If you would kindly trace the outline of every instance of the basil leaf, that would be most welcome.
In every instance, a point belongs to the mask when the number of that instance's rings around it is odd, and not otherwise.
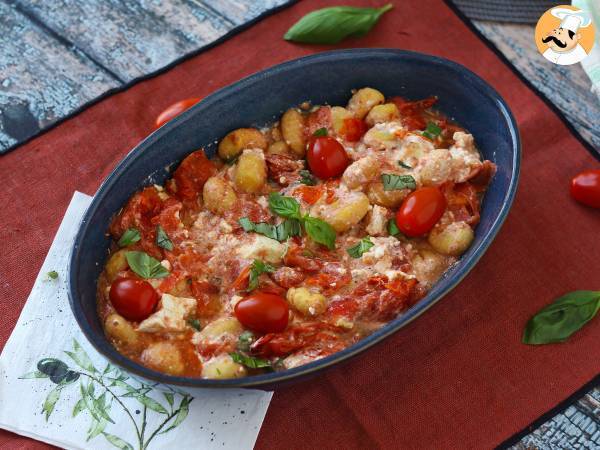
[[[594,317],[600,308],[600,291],[573,291],[559,298],[553,303],[545,307],[529,320],[524,331],[522,342],[526,344],[544,344],[561,342],[565,341]]]
[[[432,140],[439,136],[442,130],[438,125],[433,122],[428,122],[427,125],[426,130],[421,134],[424,136]]]
[[[172,241],[171,241],[163,228],[159,225],[157,225],[156,236],[156,244],[160,247],[170,251],[174,250],[173,249],[173,245]]]
[[[256,223],[252,222],[249,218],[245,217],[238,221],[245,231],[252,231],[270,238],[281,242],[285,241],[290,237],[300,235],[300,224],[298,220],[294,219],[287,219],[277,225],[272,225],[264,222]]]
[[[237,348],[237,349],[241,351],[248,352],[250,351],[250,347],[255,338],[254,334],[250,331],[246,330],[247,331],[242,332],[238,339]]]
[[[318,137],[323,137],[328,135],[328,133],[327,128],[325,128],[323,127],[316,130],[313,134],[313,136]]]
[[[402,167],[403,168],[407,169],[411,169],[413,168],[402,161],[398,161],[398,165]]]
[[[380,8],[361,8],[344,6],[330,7],[316,10],[304,16],[288,30],[284,36],[284,40],[313,44],[335,44],[347,37],[359,37],[368,33],[384,13],[391,9],[393,5],[389,4]]]
[[[347,253],[353,258],[359,258],[366,252],[374,246],[369,236],[367,236],[359,241],[356,245],[351,247],[347,249]]]
[[[384,191],[398,190],[409,189],[416,189],[416,182],[413,176],[409,175],[383,174],[382,173],[381,177],[383,184]]]
[[[307,234],[312,240],[327,247],[331,250],[335,249],[336,232],[328,223],[320,219],[308,216],[304,217],[304,227]]]
[[[48,272],[47,275],[50,279],[57,279],[59,275],[58,274],[55,270]]]
[[[271,364],[269,360],[254,357],[245,355],[240,353],[235,353],[229,353],[234,362],[241,364],[249,368],[257,369],[258,368],[270,368]]]
[[[251,266],[249,274],[249,279],[247,291],[249,292],[257,288],[259,283],[258,284],[258,279],[261,274],[266,273],[270,273],[275,271],[275,267],[274,267],[259,260],[254,260]]]
[[[301,177],[300,182],[301,183],[307,185],[312,186],[316,185],[316,180],[312,174],[307,170],[300,170],[299,173]]]
[[[254,231],[254,223],[247,217],[243,217],[238,220],[238,222],[242,227],[245,231]]]
[[[395,218],[391,218],[388,222],[387,227],[388,233],[392,236],[396,236],[400,234],[402,234],[401,233],[397,225]]]
[[[165,267],[160,264],[160,262],[146,253],[141,251],[128,251],[125,256],[130,267],[134,272],[143,278],[162,278],[167,277],[170,273]]]
[[[276,235],[276,239],[281,242],[285,241],[290,237],[299,236],[301,232],[300,222],[296,219],[287,219],[275,227]]]
[[[125,247],[137,242],[140,241],[141,237],[139,231],[134,228],[128,228],[123,234],[117,243],[119,247]]]
[[[285,197],[278,193],[271,193],[269,196],[269,206],[271,211],[275,214],[285,218],[294,219],[301,219],[300,209],[300,205],[297,200],[292,197]]]
[[[187,320],[187,322],[190,326],[198,331],[199,331],[202,329],[201,324],[199,320],[195,318],[191,318]]]

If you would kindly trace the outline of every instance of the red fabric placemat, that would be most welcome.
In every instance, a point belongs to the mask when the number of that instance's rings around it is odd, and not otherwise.
[[[574,289],[600,289],[600,273],[598,269],[600,212],[575,205],[568,196],[568,180],[575,172],[598,165],[556,114],[507,67],[445,4],[432,0],[408,0],[398,3],[367,37],[346,42],[345,47],[395,47],[443,56],[463,64],[491,83],[506,99],[519,122],[523,143],[523,164],[519,192],[506,224],[482,260],[457,288],[423,316],[381,344],[351,362],[305,382],[277,391],[258,439],[257,448],[487,448],[495,446],[557,404],[595,376],[600,368],[600,322],[595,321],[563,345],[532,347],[519,343],[527,318],[558,295]],[[0,342],[5,345],[74,189],[92,194],[129,149],[150,132],[153,119],[166,105],[185,97],[205,95],[260,69],[326,48],[293,45],[280,39],[288,27],[304,14],[323,5],[315,0],[304,1],[271,17],[226,42],[179,65],[168,72],[108,98],[0,160],[1,239],[5,249],[0,254]],[[0,431],[0,444],[14,448],[31,448],[44,445]],[[379,6],[379,1],[343,1],[334,3]],[[547,64],[540,55],[539,65]]]

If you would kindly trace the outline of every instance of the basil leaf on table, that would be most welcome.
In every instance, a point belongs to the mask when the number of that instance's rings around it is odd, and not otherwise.
[[[308,216],[304,217],[304,228],[309,237],[314,241],[327,247],[331,250],[335,249],[336,232],[328,223],[320,219]]]
[[[59,275],[57,274],[59,273],[53,270],[47,273],[47,275],[49,278],[50,279],[57,279]]]
[[[234,362],[241,364],[249,368],[270,368],[271,366],[270,361],[263,359],[245,355],[240,353],[236,353],[229,353]]]
[[[393,8],[392,3],[379,8],[364,8],[344,6],[330,7],[313,11],[303,17],[290,28],[284,36],[284,40],[312,44],[335,44],[347,37],[359,37],[368,33],[384,13]]]
[[[416,182],[413,176],[409,175],[383,174],[382,173],[381,178],[383,185],[384,191],[398,190],[409,189],[416,189]]]
[[[173,249],[173,244],[172,242],[163,228],[159,225],[157,225],[156,242],[156,244],[160,247],[170,251],[174,250]]]
[[[534,345],[563,342],[592,319],[600,309],[600,291],[582,291],[571,292],[559,298],[553,303],[545,307],[529,320],[524,331],[522,343]]]
[[[162,278],[167,277],[170,273],[158,260],[141,251],[128,251],[125,255],[130,268],[142,278]]]
[[[137,242],[141,239],[140,233],[137,229],[133,228],[128,228],[123,234],[117,243],[119,247],[125,247]]]
[[[356,259],[359,258],[366,252],[374,246],[373,242],[371,241],[369,236],[367,236],[362,239],[355,245],[347,249],[347,252],[351,257]]]

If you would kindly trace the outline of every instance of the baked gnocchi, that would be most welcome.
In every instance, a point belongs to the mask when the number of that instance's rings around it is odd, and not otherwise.
[[[199,149],[186,157],[163,186],[151,185],[134,194],[113,219],[109,230],[114,242],[97,285],[98,311],[106,336],[119,352],[151,369],[171,375],[215,379],[236,378],[295,367],[341,351],[398,316],[420,299],[474,241],[482,197],[496,169],[493,163],[481,159],[472,135],[433,109],[436,98],[412,101],[397,97],[386,98],[382,92],[366,86],[354,91],[346,105],[330,106],[304,104],[288,108],[278,122],[263,128],[238,128],[219,140],[213,160]]]

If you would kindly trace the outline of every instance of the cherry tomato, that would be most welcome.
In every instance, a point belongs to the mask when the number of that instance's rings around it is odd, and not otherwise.
[[[582,204],[596,208],[600,208],[600,169],[590,170],[582,172],[572,179],[570,191],[572,197]]]
[[[276,333],[284,331],[287,327],[289,316],[289,306],[285,299],[278,295],[261,292],[255,292],[240,300],[236,305],[234,310],[237,318],[243,326],[252,330],[264,333]]]
[[[147,281],[130,278],[119,278],[112,283],[109,294],[110,299],[112,304],[118,313],[129,320],[136,321],[140,321],[145,319],[152,314],[158,302],[159,297],[154,288]]]
[[[423,235],[432,229],[441,217],[445,211],[447,202],[442,192],[437,187],[424,187],[414,191],[404,200],[396,214],[396,222],[399,230],[407,236],[414,237]]]
[[[366,124],[363,120],[355,118],[349,118],[344,120],[341,132],[344,136],[347,141],[354,142],[359,141],[364,134],[369,130]]]
[[[349,164],[350,161],[343,146],[338,141],[331,137],[325,136],[319,137],[312,137],[309,142],[307,157],[308,164],[312,172],[319,178],[324,179],[340,176]]]
[[[159,128],[166,123],[172,119],[200,101],[200,98],[189,98],[184,100],[179,101],[171,105],[159,114],[155,121],[155,129]]]

